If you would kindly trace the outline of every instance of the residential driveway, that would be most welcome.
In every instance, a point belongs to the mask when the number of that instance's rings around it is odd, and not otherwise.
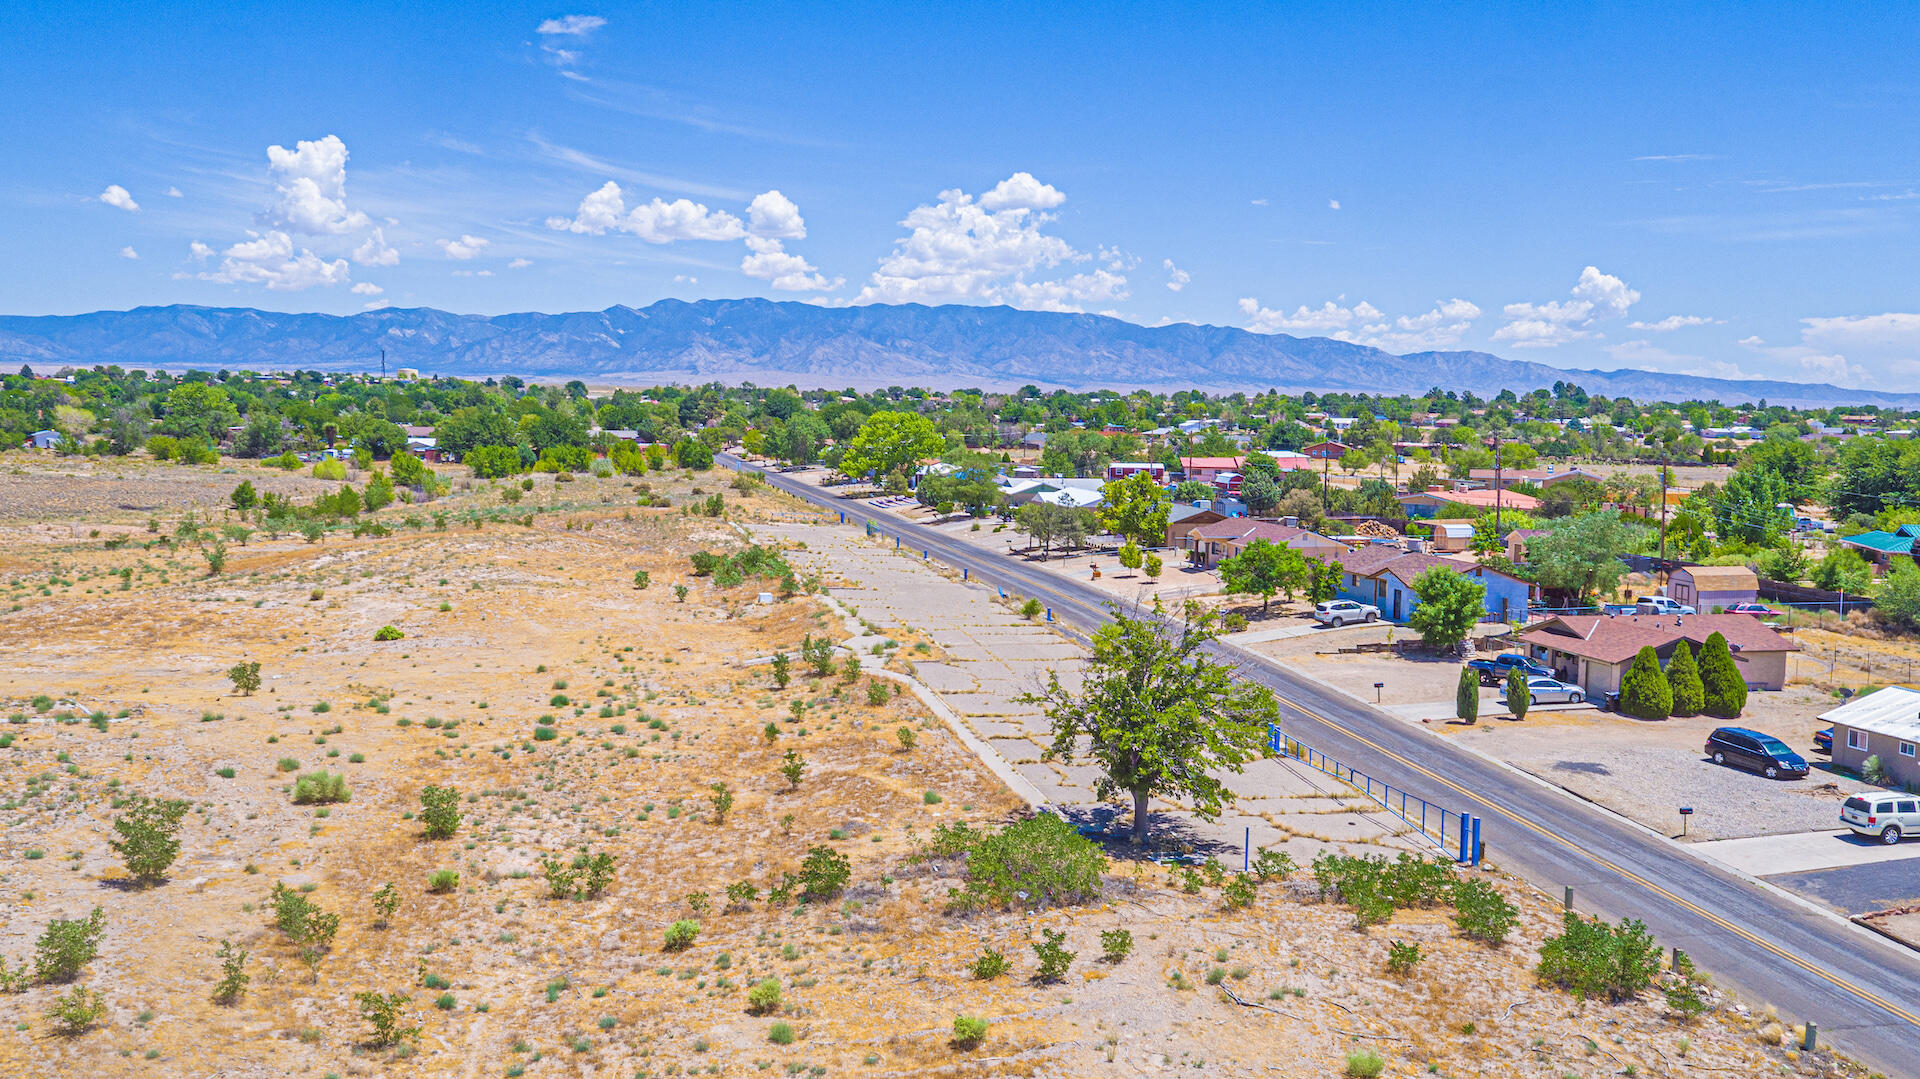
[[[1920,869],[1911,859],[1767,877],[1772,883],[1817,900],[1849,915],[1858,915],[1920,904]]]
[[[1859,837],[1846,830],[1829,830],[1706,842],[1695,845],[1696,852],[1754,876],[1767,876],[1864,865],[1874,865],[1920,859],[1920,841],[1889,846],[1876,840]],[[1920,862],[1904,868],[1920,888]]]

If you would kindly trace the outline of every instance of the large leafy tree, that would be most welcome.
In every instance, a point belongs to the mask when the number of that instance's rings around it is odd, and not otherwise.
[[[1623,522],[1617,512],[1605,511],[1586,514],[1557,525],[1551,534],[1531,538],[1528,542],[1528,559],[1536,580],[1543,587],[1569,597],[1584,598],[1612,590],[1627,569],[1617,556],[1633,551],[1637,545],[1638,533],[1634,527]]]
[[[1736,718],[1744,709],[1748,691],[1744,680],[1731,653],[1728,643],[1722,634],[1714,631],[1706,640],[1698,656],[1699,675],[1703,685],[1703,711],[1707,714],[1723,718]]]
[[[1751,543],[1763,543],[1790,532],[1792,525],[1791,513],[1776,507],[1791,500],[1788,480],[1769,468],[1743,467],[1735,471],[1719,491],[1709,497],[1717,534],[1724,539],[1736,539]]]
[[[1291,548],[1262,539],[1255,539],[1244,548],[1240,554],[1222,561],[1219,566],[1226,593],[1238,595],[1259,595],[1262,599],[1262,614],[1266,613],[1273,594],[1283,593],[1289,601],[1296,592],[1308,587],[1310,570],[1304,557]]]
[[[1451,648],[1464,641],[1485,611],[1486,586],[1443,566],[1432,566],[1417,576],[1410,585],[1419,601],[1408,614],[1408,625],[1421,633],[1424,644],[1438,648]]]
[[[1677,641],[1666,668],[1666,677],[1672,691],[1672,715],[1684,717],[1698,715],[1705,703],[1705,690],[1694,654],[1686,640]]]
[[[908,466],[926,457],[937,455],[946,450],[947,445],[930,419],[916,413],[882,410],[874,413],[862,424],[847,448],[840,467],[847,475],[860,476],[870,472],[877,476],[882,476]]]
[[[1104,504],[1098,509],[1104,527],[1124,538],[1145,546],[1155,546],[1164,542],[1172,500],[1169,494],[1148,472],[1140,471],[1103,485]]]
[[[1838,453],[1828,501],[1836,514],[1878,513],[1890,505],[1911,505],[1920,495],[1920,442],[1888,440],[1870,437],[1857,437],[1846,442]]]
[[[1069,691],[1054,670],[1040,692],[1022,699],[1045,706],[1055,738],[1045,757],[1070,762],[1086,756],[1102,770],[1095,791],[1101,799],[1123,792],[1133,799],[1132,840],[1140,844],[1148,837],[1148,803],[1154,795],[1179,799],[1206,821],[1217,818],[1233,796],[1222,776],[1239,773],[1264,750],[1268,725],[1278,720],[1278,706],[1267,688],[1235,677],[1231,666],[1215,660],[1206,646],[1216,635],[1214,615],[1190,603],[1177,624],[1155,617],[1134,620],[1114,608],[1115,621],[1096,631],[1079,692]]]
[[[1638,718],[1650,720],[1664,720],[1672,714],[1674,701],[1672,688],[1661,668],[1653,647],[1647,646],[1641,648],[1622,679],[1619,702],[1622,713]]]
[[[1909,630],[1920,629],[1920,568],[1912,564],[1904,564],[1887,577],[1876,600],[1876,609],[1887,618]]]

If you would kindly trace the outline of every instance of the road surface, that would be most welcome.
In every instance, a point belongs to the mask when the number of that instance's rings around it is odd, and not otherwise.
[[[1613,918],[1641,918],[1662,944],[1682,948],[1702,968],[1752,1001],[1777,1006],[1784,1021],[1817,1023],[1822,1039],[1890,1076],[1920,1079],[1920,955],[1747,879],[1705,864],[1670,841],[1576,798],[1435,737],[1262,657],[1223,647],[1244,676],[1269,686],[1281,701],[1286,733],[1342,761],[1440,805],[1481,816],[1488,859],[1555,893],[1571,885],[1577,909]],[[723,453],[717,459],[727,467],[761,474],[773,487],[832,511],[845,512],[852,528],[872,521],[877,528],[987,582],[1042,600],[1059,619],[1086,631],[1109,619],[1112,597],[1086,585],[990,552]]]

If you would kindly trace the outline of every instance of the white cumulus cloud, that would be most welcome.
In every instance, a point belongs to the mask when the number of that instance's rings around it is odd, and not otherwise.
[[[438,239],[434,242],[443,250],[447,258],[464,261],[478,257],[484,249],[490,245],[490,241],[484,238],[463,234],[456,240]]]
[[[599,236],[611,230],[629,233],[649,243],[666,244],[681,240],[729,241],[743,238],[748,234],[740,219],[732,215],[683,198],[668,202],[656,197],[648,203],[626,209],[622,190],[616,182],[610,180],[582,200],[572,218],[550,217],[546,223],[552,229]]]
[[[757,195],[748,206],[749,230],[754,236],[781,239],[800,239],[806,236],[805,224],[797,205],[776,189]]]
[[[384,290],[381,286],[368,282],[361,282],[353,285],[350,290],[353,294],[369,296],[376,296],[382,294]]]
[[[1723,320],[1702,316],[1673,315],[1654,322],[1635,321],[1628,324],[1630,329],[1654,332],[1669,332],[1688,327],[1722,324]]]
[[[1554,301],[1542,304],[1518,303],[1505,305],[1502,312],[1509,321],[1493,333],[1493,340],[1509,343],[1514,347],[1553,347],[1576,340],[1597,338],[1604,335],[1594,325],[1601,320],[1623,317],[1641,295],[1618,277],[1603,273],[1591,265],[1585,268],[1570,293],[1575,299],[1568,301]]]
[[[844,278],[830,279],[817,272],[815,267],[800,256],[783,251],[778,240],[765,240],[741,261],[741,272],[747,276],[768,281],[773,289],[784,291],[830,291],[844,284]]]
[[[1111,259],[1104,269],[1048,280],[1036,279],[1039,272],[1070,263],[1088,262],[1092,258],[1044,229],[1055,217],[1044,211],[1061,205],[1067,196],[1023,171],[1010,176],[978,199],[959,189],[942,190],[936,203],[915,208],[900,223],[910,231],[898,241],[853,302],[926,303],[964,302],[1011,305],[1049,310],[1078,311],[1090,304],[1110,303],[1128,298],[1128,280]]]
[[[339,235],[367,228],[372,223],[364,212],[347,209],[345,188],[348,151],[343,141],[333,134],[318,140],[297,142],[293,151],[275,144],[268,148],[269,172],[275,190],[266,221],[267,226],[309,235]]]
[[[507,265],[509,269],[519,269],[527,267],[533,264],[531,260],[521,257],[517,257],[509,261]]]
[[[1341,203],[1336,199],[1329,199],[1328,205],[1329,209],[1337,211],[1341,209]]]
[[[118,253],[120,257],[130,260],[138,260],[140,256],[134,248],[130,246],[123,246]]]
[[[183,198],[183,194],[177,186],[170,186],[164,193],[166,197],[175,198]]]
[[[271,230],[264,234],[256,234],[254,239],[233,245],[225,251],[219,269],[197,275],[203,280],[229,284],[259,284],[276,291],[299,291],[310,287],[338,285],[349,282],[349,267],[345,258],[327,260],[304,248],[296,251],[291,237],[286,232]]]
[[[382,227],[375,227],[365,241],[352,252],[352,260],[362,265],[379,266],[393,266],[399,262],[399,254],[395,249],[387,245]]]
[[[1391,318],[1365,300],[1348,307],[1329,300],[1316,309],[1301,304],[1293,313],[1261,306],[1255,298],[1240,298],[1238,307],[1248,320],[1247,328],[1258,333],[1293,332],[1326,337],[1396,352],[1428,351],[1449,348],[1457,345],[1482,313],[1478,306],[1459,298],[1439,302],[1428,312]]]
[[[110,184],[98,197],[99,202],[130,212],[138,212],[140,208],[127,189],[117,184]]]
[[[1191,275],[1188,271],[1177,268],[1172,259],[1163,259],[1163,268],[1168,272],[1169,278],[1165,285],[1170,291],[1179,292],[1191,281]]]
[[[553,36],[557,35],[586,36],[606,25],[607,20],[600,16],[575,14],[542,21],[538,26],[536,32],[542,35]]]

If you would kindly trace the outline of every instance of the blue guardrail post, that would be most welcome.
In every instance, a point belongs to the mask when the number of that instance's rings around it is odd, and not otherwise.
[[[1470,863],[1470,815],[1462,811],[1459,815],[1459,854],[1458,861],[1462,863]]]

